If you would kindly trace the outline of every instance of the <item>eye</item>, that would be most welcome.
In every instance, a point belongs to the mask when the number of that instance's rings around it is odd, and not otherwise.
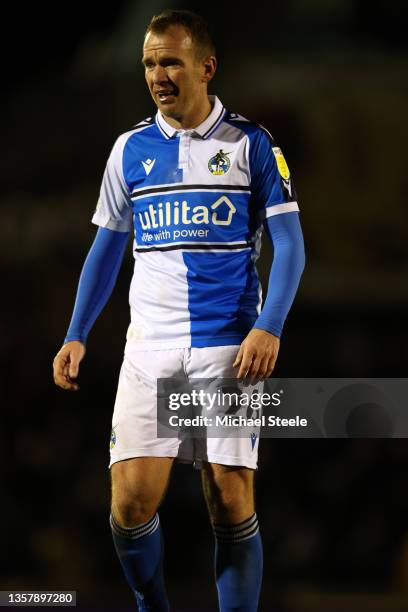
[[[172,59],[164,60],[162,63],[163,67],[173,66],[177,66],[181,65],[181,64],[180,60],[171,58]]]

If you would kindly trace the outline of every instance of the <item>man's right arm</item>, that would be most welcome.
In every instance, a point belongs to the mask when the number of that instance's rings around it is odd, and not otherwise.
[[[69,328],[63,346],[55,357],[53,364],[55,383],[62,388],[68,390],[78,390],[79,386],[75,381],[78,375],[79,364],[85,354],[85,347],[87,336],[95,321],[110,297],[118,275],[130,232],[116,231],[100,227],[86,259],[81,274],[78,287],[74,309]]]

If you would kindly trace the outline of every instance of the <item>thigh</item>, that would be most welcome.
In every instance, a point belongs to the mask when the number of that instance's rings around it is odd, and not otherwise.
[[[112,498],[112,513],[123,524],[134,524],[148,519],[155,513],[165,494],[169,482],[172,465],[174,460],[170,458],[154,457],[140,457],[116,462],[111,468]]]
[[[111,468],[112,496],[115,499],[125,496],[132,497],[146,497],[153,498],[159,502],[162,498],[167,488],[173,462],[173,458],[151,457],[140,457],[116,462]]]
[[[238,523],[247,519],[254,511],[255,504],[254,497],[254,470],[243,467],[236,467],[206,462],[203,462],[201,471],[203,491],[212,521],[216,523]]]

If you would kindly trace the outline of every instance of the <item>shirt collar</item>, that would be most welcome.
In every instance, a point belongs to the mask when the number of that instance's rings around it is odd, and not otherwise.
[[[208,138],[220,123],[225,113],[225,109],[217,96],[209,95],[208,97],[213,106],[211,111],[207,118],[198,126],[188,131],[197,135],[204,139]],[[179,130],[170,125],[165,119],[160,110],[157,111],[156,118],[156,122],[160,130],[167,139],[174,137],[178,132],[187,131],[185,130]]]

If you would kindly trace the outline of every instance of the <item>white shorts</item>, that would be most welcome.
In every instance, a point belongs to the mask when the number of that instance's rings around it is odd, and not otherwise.
[[[114,463],[125,459],[150,456],[155,457],[173,457],[182,462],[193,463],[195,467],[200,468],[202,461],[233,466],[241,466],[257,469],[257,461],[259,437],[256,433],[245,433],[243,437],[214,437],[181,439],[177,438],[157,438],[157,378],[185,377],[189,380],[193,378],[235,378],[238,370],[232,366],[239,349],[239,345],[201,348],[186,348],[144,351],[132,350],[132,345],[128,340],[120,373],[117,394],[113,413],[110,449],[110,466]],[[248,387],[248,391],[255,388],[259,390],[260,383],[254,387]]]

